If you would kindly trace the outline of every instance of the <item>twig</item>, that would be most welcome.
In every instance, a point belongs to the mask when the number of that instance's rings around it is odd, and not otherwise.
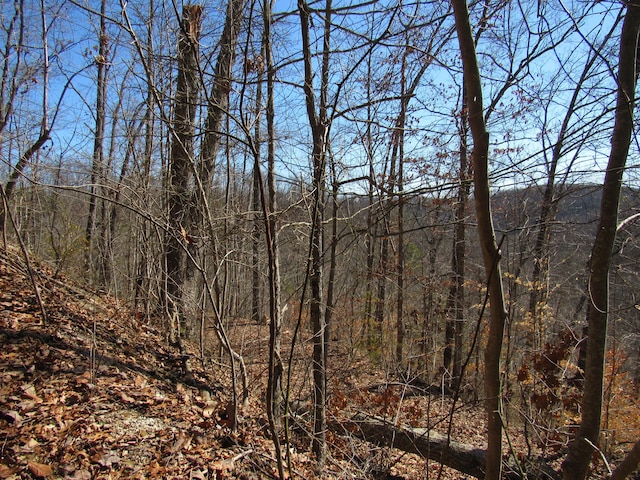
[[[590,440],[587,438],[582,437],[583,442],[584,441],[592,447],[599,455],[603,461],[604,464],[607,470],[609,476],[611,476],[612,472],[611,468],[608,461],[605,456],[603,451]]]

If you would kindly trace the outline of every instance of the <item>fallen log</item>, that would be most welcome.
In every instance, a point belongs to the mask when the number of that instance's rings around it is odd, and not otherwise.
[[[444,435],[426,428],[408,427],[398,426],[381,418],[358,413],[346,422],[334,422],[329,426],[335,433],[342,434],[348,432],[361,439],[379,445],[396,448],[405,452],[417,454],[423,457],[428,458],[455,469],[465,474],[478,478],[484,478],[485,450],[451,440]]]
[[[337,434],[342,435],[347,433],[371,443],[398,449],[408,453],[416,454],[452,468],[460,472],[480,479],[484,478],[485,459],[486,451],[482,449],[455,441],[442,434],[426,428],[399,426],[391,422],[379,417],[358,413],[346,421],[334,421],[329,424],[329,428]],[[542,458],[524,458],[518,466],[510,463],[505,465],[502,477],[506,480],[556,480],[560,478],[559,474]]]

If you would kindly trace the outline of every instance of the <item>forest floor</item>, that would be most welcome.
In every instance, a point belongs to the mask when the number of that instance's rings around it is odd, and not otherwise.
[[[231,389],[229,368],[222,358],[202,364],[196,344],[186,344],[189,351],[185,356],[168,344],[158,325],[138,319],[134,312],[108,296],[92,293],[38,266],[36,279],[48,319],[44,322],[33,286],[17,252],[0,252],[0,464],[0,479],[47,478],[83,480],[124,478],[211,479],[237,478],[242,479],[277,478],[277,464],[265,412],[268,326],[245,323],[231,328],[232,340],[244,357],[248,367],[250,392],[248,405],[242,406],[237,429],[232,429],[228,417]],[[480,449],[484,448],[485,426],[481,404],[459,402],[449,430],[452,399],[445,395],[409,395],[407,387],[397,382],[392,385],[366,356],[360,357],[347,351],[330,352],[330,413],[332,421],[346,419],[358,411],[407,425],[427,427]],[[469,478],[459,472],[413,454],[361,441],[346,432],[328,432],[330,450],[322,478],[380,479]],[[293,476],[297,478],[318,478],[303,417],[292,431],[290,449]],[[292,398],[309,405],[309,357],[298,358]],[[509,439],[516,451],[526,452],[521,434],[514,430]]]

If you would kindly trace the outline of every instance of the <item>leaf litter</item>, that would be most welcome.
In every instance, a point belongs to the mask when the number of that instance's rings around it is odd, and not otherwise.
[[[136,313],[107,296],[87,291],[60,277],[55,278],[42,264],[37,269],[49,320],[44,325],[35,295],[16,254],[0,250],[0,473],[0,479],[50,478],[76,480],[99,479],[257,479],[278,477],[273,444],[269,438],[263,397],[266,387],[266,346],[268,326],[245,323],[230,332],[232,340],[246,352],[250,377],[251,403],[242,409],[242,419],[236,432],[229,429],[228,409],[231,389],[228,366],[199,360],[198,347],[186,341],[187,353],[192,359],[190,372],[185,372],[184,355],[164,339],[160,321],[142,321]],[[330,355],[332,386],[329,414],[333,420],[346,420],[355,412],[365,412],[412,426],[426,426],[447,434],[451,418],[451,436],[483,449],[486,435],[483,410],[475,401],[459,406],[454,416],[450,416],[451,399],[436,395],[405,396],[406,385],[394,384],[363,355],[359,357],[333,346]],[[389,448],[381,448],[345,434],[328,433],[331,455],[321,478],[383,478],[408,479],[429,478],[454,479],[463,478],[460,473],[418,456]],[[309,398],[300,402],[303,415],[292,426],[290,451],[295,478],[318,478],[310,451],[308,410]],[[310,391],[308,371],[309,345],[302,344],[300,353],[294,360],[294,391]],[[511,442],[524,444],[516,434]],[[379,382],[379,390],[369,388]]]
[[[45,478],[68,479],[159,478],[253,478],[247,467],[228,459],[250,457],[246,452],[261,448],[266,456],[272,448],[265,437],[252,437],[252,446],[226,427],[223,413],[229,397],[229,388],[218,381],[227,375],[213,367],[196,366],[188,377],[182,369],[181,353],[168,345],[152,323],[139,322],[135,315],[109,298],[82,291],[68,282],[47,276],[46,268],[39,267],[49,322],[43,326],[35,298],[17,260],[5,252],[0,259],[0,473],[0,479]],[[225,465],[224,472],[218,474],[219,465]]]

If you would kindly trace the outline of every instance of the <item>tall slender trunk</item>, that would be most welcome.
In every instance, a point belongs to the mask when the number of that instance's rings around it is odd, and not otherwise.
[[[143,206],[148,201],[154,138],[154,121],[153,117],[154,99],[154,83],[153,72],[149,70],[146,80],[146,89],[145,110],[143,122],[144,134],[144,146],[141,170],[141,199]],[[150,312],[150,290],[148,270],[152,262],[148,246],[148,241],[150,234],[148,222],[142,222],[139,226],[140,238],[135,270],[134,308],[137,313],[140,303],[144,303],[143,309],[146,317]],[[146,24],[147,32],[147,55],[146,62],[148,66],[152,65],[154,46],[154,0],[149,0],[148,10],[149,14]]]
[[[337,270],[338,223],[339,197],[339,182],[337,177],[335,161],[332,157],[330,165],[332,190],[330,198],[331,204],[331,229],[329,245],[329,267],[327,287],[325,321],[326,325],[324,333],[325,339],[325,344],[329,346],[332,321],[335,305],[335,289]],[[328,347],[325,351],[325,364],[327,364]]]
[[[363,328],[363,332],[365,336],[367,345],[371,345],[373,340],[373,310],[374,296],[373,292],[374,288],[374,270],[376,245],[374,205],[375,207],[375,179],[374,156],[372,124],[374,123],[374,115],[372,102],[368,101],[366,106],[367,116],[363,141],[369,167],[367,200],[368,200],[366,219],[366,233],[364,238],[366,261],[366,270],[364,311],[362,312]],[[368,99],[372,99],[372,75],[373,71],[372,58],[370,55],[367,59],[367,74],[365,78],[365,85]]]
[[[588,289],[590,301],[587,311],[588,331],[581,424],[576,437],[571,444],[562,466],[564,480],[581,480],[586,478],[593,452],[598,443],[601,429],[605,356],[609,303],[609,271],[617,230],[618,212],[623,175],[634,125],[634,100],[637,77],[637,50],[640,31],[640,5],[635,2],[627,4],[620,41],[617,98],[609,158],[602,193],[599,223],[589,263],[589,276]]]
[[[266,109],[267,131],[267,161],[268,167],[267,176],[268,204],[265,198],[262,181],[259,177],[258,186],[261,192],[269,266],[269,312],[270,316],[269,359],[269,375],[267,389],[267,411],[272,434],[278,460],[278,467],[280,478],[284,478],[284,469],[279,437],[284,409],[282,394],[283,363],[281,355],[281,345],[283,314],[281,303],[279,248],[276,211],[277,207],[277,199],[275,161],[275,121],[274,102],[275,68],[273,62],[271,27],[272,20],[270,4],[265,1],[263,5],[263,51],[267,74],[267,100]],[[259,164],[254,167],[259,172]]]
[[[396,167],[398,159],[399,139],[398,125],[400,120],[400,117],[396,123],[396,127],[391,139],[392,144],[389,164],[388,181],[387,185],[382,185],[381,189],[380,204],[379,208],[383,221],[383,234],[380,247],[380,256],[378,276],[377,296],[375,302],[374,318],[375,322],[375,343],[380,349],[380,353],[383,354],[382,348],[383,344],[383,333],[384,317],[386,306],[386,292],[388,279],[389,263],[392,230],[391,221],[392,217],[391,212],[394,205],[394,198],[396,187]]]
[[[123,182],[127,174],[134,148],[133,144],[137,135],[137,120],[133,119],[127,127],[127,147],[120,168],[117,180],[114,185],[101,185],[102,195],[100,201],[101,209],[100,214],[97,268],[97,284],[110,289],[113,278],[113,243],[120,200]],[[119,138],[111,133],[105,169],[105,182],[110,181],[110,175],[112,170]],[[110,132],[115,132],[119,121],[121,121],[121,115],[124,95],[120,94],[112,115],[112,119],[110,127]],[[125,74],[122,79],[121,86],[125,84],[129,74]]]
[[[482,85],[470,22],[467,4],[465,0],[452,0],[455,21],[462,61],[464,82],[468,94],[469,122],[473,140],[472,160],[474,172],[474,190],[479,240],[483,258],[490,301],[490,310],[489,333],[484,357],[485,363],[485,378],[487,429],[486,479],[498,480],[501,476],[502,446],[502,418],[500,368],[503,336],[506,317],[506,311],[500,264],[500,255],[495,238],[491,210],[488,170],[489,136],[484,118]]]
[[[397,324],[396,333],[396,362],[400,366],[404,359],[403,351],[405,330],[404,319],[404,297],[405,263],[404,240],[404,207],[403,176],[404,140],[401,140],[400,151],[400,156],[398,168],[398,210],[397,214],[398,230],[397,263],[397,270],[396,274],[397,282],[396,317]]]
[[[215,172],[216,160],[222,144],[223,134],[223,121],[228,120],[229,97],[232,88],[233,76],[233,68],[236,58],[238,38],[243,17],[243,11],[247,0],[229,0],[226,11],[224,27],[219,42],[220,48],[214,69],[213,87],[207,99],[207,111],[204,134],[199,155],[200,159],[196,169],[195,204],[190,213],[193,226],[198,230],[197,236],[204,238],[212,238],[197,253],[200,258],[207,258],[213,265],[221,262],[218,242],[214,239],[215,235],[209,200],[209,195],[212,190]],[[221,284],[219,275],[214,275],[213,280],[213,291],[215,295],[215,300],[219,305],[225,294],[225,285]],[[226,306],[222,305],[221,314]],[[228,158],[227,167],[231,166]],[[227,182],[231,181],[227,175]],[[225,262],[224,269],[228,268]]]
[[[178,72],[174,112],[168,183],[168,202],[169,228],[165,242],[166,282],[166,297],[168,314],[172,317],[172,341],[178,341],[180,337],[180,326],[182,311],[182,291],[184,279],[184,248],[188,242],[186,221],[190,197],[189,185],[191,175],[194,149],[195,115],[198,95],[199,81],[198,70],[201,18],[203,6],[190,5],[183,8],[178,47]]]
[[[89,201],[87,221],[85,229],[85,254],[84,263],[85,273],[90,276],[93,266],[93,237],[95,228],[98,184],[103,175],[104,161],[104,142],[106,115],[106,103],[108,40],[106,33],[106,0],[101,0],[100,17],[99,42],[98,55],[95,59],[97,70],[95,124],[93,156],[89,190]]]
[[[374,333],[373,344],[379,348],[382,354],[384,316],[386,301],[387,273],[388,271],[391,228],[390,223],[390,212],[392,203],[392,199],[387,199],[380,208],[380,214],[383,218],[383,226],[382,239],[380,245],[380,256],[377,277],[378,282],[377,287],[377,292],[375,300],[374,317]],[[395,189],[393,186],[393,180],[390,179],[388,196]]]
[[[242,20],[242,13],[247,0],[229,0],[227,7],[224,26],[220,39],[220,49],[214,70],[213,88],[207,102],[207,116],[205,122],[205,129],[201,152],[201,160],[199,166],[199,174],[200,180],[206,193],[211,188],[215,171],[216,159],[221,143],[221,129],[223,120],[227,113],[232,81],[232,69],[235,62],[237,42]]]
[[[259,212],[260,210],[260,174],[254,165],[252,188],[252,209],[254,213],[253,225],[251,234],[252,250],[252,257],[251,266],[252,272],[251,289],[252,293],[251,308],[251,318],[253,322],[258,323],[261,321],[260,289],[260,246],[261,220]],[[259,139],[258,134],[255,138]]]
[[[261,313],[261,301],[260,294],[261,290],[260,273],[260,249],[261,223],[267,219],[261,219],[261,193],[264,189],[261,185],[262,177],[260,169],[261,145],[262,147],[260,112],[262,105],[262,91],[264,80],[262,71],[258,69],[255,106],[256,118],[254,133],[256,161],[253,168],[251,196],[251,200],[253,215],[253,223],[251,235],[251,272],[252,276],[251,285],[251,318],[253,322],[258,323],[262,322]],[[262,42],[262,52],[264,56],[271,47],[270,31],[271,15],[269,5],[263,4],[263,20],[264,28]]]
[[[115,237],[122,191],[122,187],[129,170],[130,163],[135,150],[135,136],[134,132],[129,132],[127,140],[128,144],[121,166],[114,192],[112,194],[113,203],[108,211],[107,217],[105,221],[103,244],[101,255],[102,270],[104,276],[105,286],[109,286],[112,280],[113,272],[112,263],[112,258],[113,242]]]
[[[330,126],[328,115],[328,97],[329,66],[332,1],[326,0],[324,14],[324,25],[318,111],[316,111],[316,100],[313,84],[314,77],[310,35],[311,11],[305,0],[298,0],[298,9],[301,25],[303,61],[304,65],[304,90],[307,113],[312,133],[313,143],[312,154],[313,176],[313,203],[311,224],[310,247],[309,283],[311,295],[309,303],[310,307],[310,317],[313,333],[313,350],[312,361],[314,410],[313,443],[312,447],[317,461],[319,472],[323,470],[326,457],[326,402],[327,398],[326,371],[326,321],[323,298],[324,219],[326,187],[325,182]]]
[[[464,294],[466,243],[466,225],[465,220],[471,181],[470,177],[467,140],[468,134],[468,116],[466,94],[466,90],[463,85],[459,132],[460,137],[459,158],[458,188],[454,222],[451,264],[452,273],[447,306],[447,314],[445,338],[444,363],[445,370],[451,372],[451,386],[455,387],[460,378],[462,366],[462,351],[464,319]]]
[[[396,363],[400,366],[403,361],[404,333],[404,280],[405,274],[404,269],[405,265],[404,250],[404,154],[406,118],[410,96],[414,92],[408,92],[406,75],[407,69],[407,57],[411,49],[407,44],[402,58],[400,91],[401,95],[401,107],[397,121],[397,127],[394,135],[398,150],[397,183],[398,208],[397,215],[398,243],[396,252],[397,256],[396,275],[397,290],[396,297]],[[426,69],[426,61],[421,72]],[[423,74],[419,73],[418,78]]]

